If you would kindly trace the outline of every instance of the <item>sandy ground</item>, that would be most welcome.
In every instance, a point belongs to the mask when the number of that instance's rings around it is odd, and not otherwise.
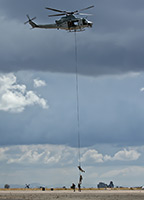
[[[12,191],[0,191],[0,200],[52,200],[56,199],[63,200],[78,200],[76,199],[83,200],[144,200],[144,191],[136,190],[138,191],[129,191],[131,190],[125,191],[88,191],[90,190],[78,192],[77,190],[76,192],[70,191],[14,191],[10,190]]]

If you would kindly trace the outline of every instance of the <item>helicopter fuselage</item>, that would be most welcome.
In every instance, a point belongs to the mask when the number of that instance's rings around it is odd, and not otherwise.
[[[62,17],[60,20],[56,21],[55,21],[58,26],[60,26],[61,29],[72,30],[81,30],[85,28],[86,27],[92,27],[92,22],[91,22],[84,18],[77,18],[73,15],[69,15],[71,16]]]
[[[77,18],[73,15],[68,15],[66,16],[61,18],[60,20],[56,20],[54,24],[51,24],[39,25],[35,23],[31,20],[29,20],[29,24],[33,27],[31,28],[35,28],[52,29],[62,29],[70,31],[80,31],[84,30],[84,28],[88,27],[92,27],[93,23],[84,18]]]

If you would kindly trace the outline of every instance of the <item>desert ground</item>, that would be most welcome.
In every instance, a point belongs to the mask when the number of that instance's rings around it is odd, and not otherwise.
[[[9,190],[7,191],[0,191],[0,200],[52,200],[56,199],[63,200],[143,200],[144,198],[144,191],[142,190],[132,190],[110,191],[104,190],[100,191],[96,190],[86,190],[79,192],[77,191],[73,192],[72,190],[68,190],[56,191],[58,190],[52,191],[25,191]]]

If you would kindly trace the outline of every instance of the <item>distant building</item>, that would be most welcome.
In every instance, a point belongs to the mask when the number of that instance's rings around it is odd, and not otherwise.
[[[113,181],[110,181],[110,184],[107,186],[110,188],[114,188],[114,186]]]
[[[114,188],[113,180],[112,182],[111,180],[109,185],[105,184],[107,183],[99,182],[99,184],[97,186],[97,188]]]
[[[10,187],[10,185],[9,184],[5,184],[4,187],[5,189],[9,189]]]
[[[99,188],[107,188],[107,184],[106,184],[102,182],[101,182],[96,186]]]

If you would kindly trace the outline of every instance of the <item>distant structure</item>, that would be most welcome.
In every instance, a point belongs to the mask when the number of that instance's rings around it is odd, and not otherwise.
[[[99,182],[99,185],[98,183],[97,188],[107,188],[107,184],[103,183],[104,182]]]
[[[5,189],[9,189],[10,187],[10,185],[9,184],[5,184],[4,187]]]
[[[97,188],[100,188],[98,189],[103,188],[114,188],[114,184],[113,181],[110,181],[110,184],[108,186],[106,183],[100,182],[99,183],[97,186]]]
[[[114,188],[114,186],[113,181],[110,181],[110,184],[107,186],[110,188]]]

